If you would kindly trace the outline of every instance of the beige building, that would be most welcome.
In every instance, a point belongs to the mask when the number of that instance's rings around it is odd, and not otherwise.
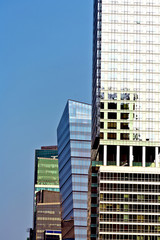
[[[160,192],[158,183],[159,175],[160,131],[160,70],[159,66],[160,60],[160,0],[94,0],[93,64],[92,105],[92,164],[90,178],[90,187],[91,191],[89,200],[88,239],[122,239],[145,240],[159,240],[160,237],[159,226],[158,198],[152,197],[155,193],[154,188],[158,197]],[[119,171],[123,174],[130,174],[130,171],[137,175],[139,170],[143,176],[148,174],[151,178],[143,182],[138,178],[129,182],[120,178],[115,182],[109,178],[106,181],[105,193],[102,196],[101,191],[101,171],[108,173],[109,170],[114,175]],[[140,206],[132,210],[126,207],[127,215],[120,228],[120,222],[125,211],[121,205],[136,206]],[[119,193],[114,193],[113,189],[122,194],[116,203],[120,208],[114,206],[115,196]],[[115,211],[118,217],[114,218],[113,213],[109,211],[113,203]],[[103,198],[110,188],[110,201]],[[129,188],[127,194],[127,188],[131,185],[135,185],[136,193],[133,188]],[[152,205],[157,207],[156,213],[154,208],[146,208]],[[141,204],[140,197],[144,198],[144,204]],[[105,209],[105,213],[100,214],[100,209]],[[135,214],[140,216],[138,220],[134,219]],[[124,224],[127,219],[131,223]],[[153,223],[152,215],[156,216]],[[126,198],[131,195],[134,195],[133,198]],[[145,209],[146,217],[142,209]],[[151,187],[148,191],[146,186]],[[144,224],[145,218],[147,225]],[[154,226],[149,229],[148,226]]]

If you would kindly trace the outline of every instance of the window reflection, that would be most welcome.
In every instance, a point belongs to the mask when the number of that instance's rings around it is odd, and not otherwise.
[[[108,99],[111,100],[112,99],[113,100],[117,100],[117,93],[108,93]]]
[[[121,100],[130,100],[130,94],[128,93],[121,93]]]

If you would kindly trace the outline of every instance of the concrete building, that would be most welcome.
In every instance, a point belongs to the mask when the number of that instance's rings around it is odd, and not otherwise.
[[[94,0],[94,25],[93,48],[92,120],[92,165],[90,169],[90,191],[89,198],[88,239],[113,239],[156,240],[160,239],[159,224],[159,200],[153,195],[160,194],[158,181],[160,172],[159,168],[160,124],[160,71],[159,67],[160,57],[160,40],[159,36],[160,28],[160,0],[155,1],[151,0],[119,0],[115,1],[111,0]],[[112,179],[108,178],[103,182],[100,176],[104,174],[116,175],[118,170],[120,174],[132,175],[140,173],[144,181],[141,181],[139,175],[131,180],[124,179],[120,177],[117,181]],[[104,194],[101,195],[101,187],[102,182],[106,186]],[[119,190],[121,195],[115,203],[116,195]],[[107,191],[110,191],[109,200],[105,198]],[[100,209],[107,209],[102,214]],[[150,195],[148,193],[147,186],[150,188]],[[139,220],[134,218],[137,213]],[[143,220],[148,219],[147,225]],[[150,176],[146,182],[146,175]],[[135,188],[129,188],[130,185],[135,186]],[[126,210],[128,216],[123,215]],[[157,215],[152,222],[153,215]],[[114,215],[110,209],[114,209]],[[130,208],[132,202],[133,209]],[[125,205],[129,206],[125,210]],[[117,203],[119,207],[116,208]],[[154,226],[150,228],[147,226]]]
[[[58,148],[59,170],[60,191],[62,204],[62,223],[65,229],[62,231],[63,235],[63,239],[73,239],[78,240],[87,239],[87,206],[88,184],[88,170],[90,165],[91,149],[91,105],[84,103],[68,100],[59,124],[57,130]]]
[[[132,240],[160,240],[160,172],[159,168],[151,167],[134,167],[100,166],[98,174],[98,204],[97,233],[98,239],[103,240],[119,239]]]
[[[44,236],[44,240],[61,240],[62,239],[62,235],[61,231],[45,231]]]
[[[60,201],[60,197],[59,192],[50,191],[44,190],[40,190],[36,195],[36,203],[35,222],[35,239],[38,240],[60,240],[62,239],[61,230],[61,216]]]

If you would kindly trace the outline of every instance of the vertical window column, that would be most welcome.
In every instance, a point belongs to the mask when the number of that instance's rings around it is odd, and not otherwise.
[[[103,165],[105,165],[106,167],[107,163],[107,147],[108,146],[104,145],[104,149],[103,158]]]
[[[145,167],[146,165],[146,149],[145,145],[142,149],[142,167]]]
[[[130,168],[133,164],[133,146],[130,146],[130,150],[129,163]]]
[[[120,166],[120,146],[117,146],[117,150],[116,161],[116,165],[119,166]]]
[[[159,160],[158,151],[158,147],[155,147],[155,163],[156,167],[160,167],[158,166],[159,164]]]

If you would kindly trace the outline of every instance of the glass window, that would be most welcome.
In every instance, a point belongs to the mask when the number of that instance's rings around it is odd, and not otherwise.
[[[104,139],[104,133],[101,132],[100,135],[100,139]]]
[[[108,133],[108,139],[116,139],[116,133]]]
[[[121,140],[129,140],[129,133],[121,133],[121,134],[120,137],[121,135]]]
[[[100,122],[100,128],[102,128],[103,130],[104,126],[104,122]]]
[[[127,221],[127,223],[129,219],[129,215],[124,215],[124,221]]]
[[[121,119],[129,119],[129,113],[121,113]]]
[[[117,98],[117,93],[108,93],[108,99],[116,100]]]
[[[108,129],[116,129],[117,127],[117,123],[115,122],[108,122]]]
[[[121,108],[122,110],[129,109],[129,104],[127,103],[121,103]]]
[[[129,129],[129,123],[121,123],[121,129]]]
[[[117,113],[109,112],[108,115],[108,119],[117,119]]]
[[[104,112],[101,112],[100,114],[100,118],[103,119],[104,119]]]
[[[121,100],[130,100],[130,94],[128,93],[121,93]]]
[[[104,109],[104,103],[102,102],[99,104],[101,105],[101,109]]]
[[[108,109],[117,109],[117,103],[108,103]]]

